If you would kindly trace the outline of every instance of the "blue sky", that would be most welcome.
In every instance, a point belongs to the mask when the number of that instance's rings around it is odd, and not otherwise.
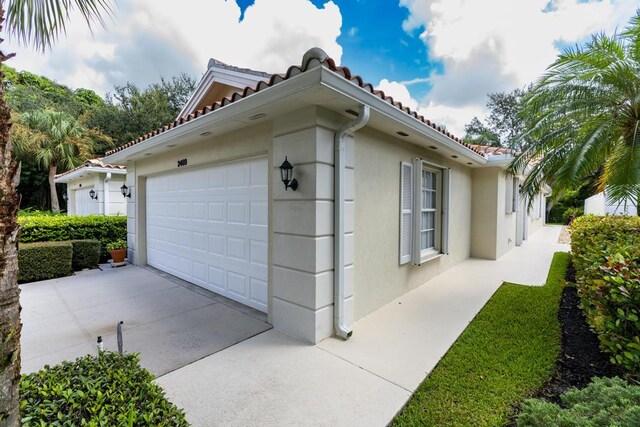
[[[314,46],[320,47],[338,62],[388,94],[434,121],[444,124],[457,135],[463,135],[464,125],[475,116],[484,117],[487,94],[522,87],[538,78],[564,47],[583,42],[595,31],[611,32],[626,25],[638,6],[636,0],[285,0],[118,0],[116,11],[106,29],[97,28],[91,33],[77,15],[72,15],[66,38],[62,37],[54,48],[42,56],[9,40],[5,50],[19,54],[8,65],[47,76],[71,87],[89,87],[101,95],[128,81],[143,86],[184,71],[198,78],[204,71],[209,58],[214,57],[230,64],[279,73],[292,64],[299,64],[304,52]]]

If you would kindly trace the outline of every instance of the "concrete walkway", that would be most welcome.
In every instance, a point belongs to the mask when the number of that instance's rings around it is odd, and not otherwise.
[[[530,285],[544,284],[554,251],[569,251],[568,245],[559,245],[557,241],[561,228],[548,226],[531,235],[527,242],[496,261],[470,259],[355,323],[353,337],[347,342],[330,338],[315,346],[305,345],[273,329],[159,378],[158,383],[165,389],[170,400],[186,410],[187,418],[194,426],[239,425],[308,425],[383,426],[389,422],[491,296],[504,281]]]

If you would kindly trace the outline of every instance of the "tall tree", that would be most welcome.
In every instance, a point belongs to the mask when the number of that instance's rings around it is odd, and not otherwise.
[[[22,114],[17,123],[20,127],[13,138],[17,153],[22,155],[21,157],[33,157],[39,166],[48,171],[48,182],[50,190],[51,209],[55,214],[60,212],[59,202],[55,185],[54,178],[60,168],[69,169],[94,155],[94,141],[91,134],[70,115],[65,113],[48,110],[38,110]]]
[[[525,99],[522,114],[528,117],[528,125],[520,140],[530,140],[523,152],[515,159],[511,167],[514,172],[530,166],[531,172],[523,183],[523,193],[533,195],[544,181],[548,181],[557,188],[573,188],[602,167],[598,188],[602,191],[606,186],[608,194],[613,201],[620,202],[630,197],[637,197],[640,189],[640,8],[622,33],[611,35],[597,34],[582,48],[569,49],[554,62]]]
[[[167,124],[175,119],[195,89],[196,83],[195,78],[183,73],[169,79],[161,78],[161,82],[152,84],[142,90],[129,81],[124,86],[116,86],[114,93],[106,95],[106,105],[97,104],[85,114],[82,118],[87,127],[99,129],[112,138],[116,145],[120,145]]]
[[[20,334],[21,330],[18,278],[17,247],[17,239],[19,228],[17,221],[17,213],[20,199],[17,189],[20,173],[18,165],[13,154],[13,148],[10,140],[11,128],[11,120],[10,111],[4,99],[4,77],[0,69],[0,424],[12,427],[20,425],[19,406],[20,353]],[[101,13],[111,14],[111,4],[109,0],[0,0],[0,32],[4,30],[15,35],[23,44],[30,44],[42,52],[54,42],[63,31],[72,9],[78,9],[88,24],[102,22]],[[0,52],[0,66],[14,55]],[[7,20],[5,23],[5,4],[7,8]]]
[[[489,115],[484,122],[475,117],[465,127],[465,140],[470,143],[474,144],[494,146],[509,148],[515,151],[521,151],[524,142],[519,137],[525,129],[525,123],[524,119],[520,114],[522,101],[529,88],[524,89],[516,89],[507,93],[502,92],[489,94],[486,106],[489,111]]]

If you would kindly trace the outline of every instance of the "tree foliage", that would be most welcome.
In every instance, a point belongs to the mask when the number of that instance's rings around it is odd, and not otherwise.
[[[506,93],[493,93],[488,95],[488,100],[486,105],[489,111],[489,115],[484,122],[475,117],[465,127],[465,141],[472,144],[484,145],[509,148],[519,152],[522,148],[523,142],[519,137],[525,129],[525,120],[520,115],[522,101],[528,90],[529,89],[515,89],[514,91]]]
[[[569,49],[557,59],[524,99],[522,114],[529,121],[519,140],[530,141],[511,166],[513,172],[530,166],[531,172],[523,183],[522,191],[530,195],[535,194],[545,180],[559,188],[574,188],[587,177],[602,170],[599,181],[599,191],[606,189],[610,199],[617,202],[637,195],[640,189],[640,8],[624,32],[612,35],[595,34],[585,46]]]
[[[117,146],[121,145],[149,132],[167,124],[175,119],[188,99],[195,89],[196,83],[195,78],[183,73],[169,79],[161,78],[161,82],[152,84],[145,89],[141,89],[131,82],[116,87],[113,93],[107,94],[105,104],[97,104],[84,115],[84,121],[87,126],[99,129],[112,138]]]

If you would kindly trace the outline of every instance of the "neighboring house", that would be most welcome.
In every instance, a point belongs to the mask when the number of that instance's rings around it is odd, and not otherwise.
[[[629,215],[634,216],[638,215],[638,209],[636,201],[632,199],[628,199],[622,202],[612,202],[607,195],[606,189],[606,190],[586,199],[585,198],[584,207],[584,214],[607,215]]]
[[[301,66],[291,66],[285,74],[271,76],[224,65],[214,59],[180,119],[107,153],[106,162],[127,165],[127,183],[132,192],[128,212],[129,260],[138,265],[150,265],[263,312],[275,328],[313,344],[334,334],[348,338],[353,322],[470,257],[497,259],[543,224],[544,199],[541,195],[532,214],[526,214],[525,201],[518,196],[518,179],[504,173],[512,157],[507,151],[468,145],[423,117],[396,102],[335,63],[318,48],[305,53]],[[284,188],[285,164],[291,163],[298,188]],[[223,77],[232,72],[239,84]]]
[[[89,215],[93,214],[110,215],[127,215],[127,202],[121,192],[121,187],[125,184],[127,171],[124,166],[105,163],[100,159],[90,159],[79,166],[66,172],[56,175],[54,179],[55,184],[62,183],[66,184],[65,198],[67,202],[67,215]]]

